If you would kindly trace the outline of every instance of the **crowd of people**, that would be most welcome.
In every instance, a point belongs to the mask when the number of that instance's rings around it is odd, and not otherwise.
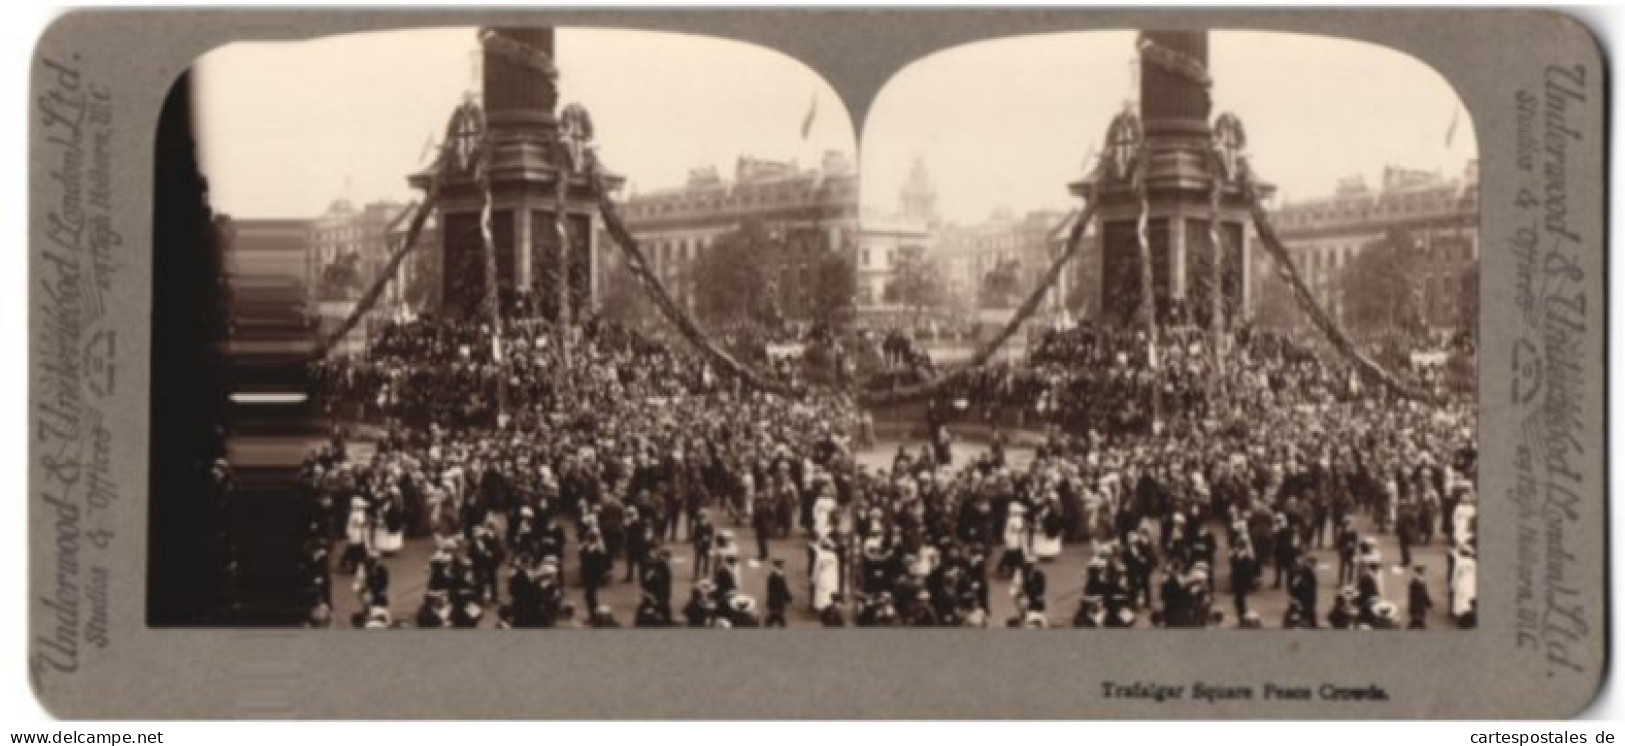
[[[1097,328],[1085,325],[1042,332],[1024,360],[989,364],[967,375],[932,402],[937,421],[969,420],[1032,428],[1055,424],[1078,433],[1093,429],[1110,434],[1141,432],[1150,429],[1155,421],[1188,420],[1224,415],[1220,408],[1241,394],[1266,388],[1282,400],[1307,397],[1349,400],[1381,394],[1329,351],[1303,346],[1280,334],[1243,328],[1225,338],[1222,353],[1216,360],[1208,332],[1192,327],[1164,328],[1155,346],[1148,343],[1143,331]],[[1466,400],[1466,392],[1452,391],[1433,369],[1408,367],[1393,369],[1408,384],[1444,399]]]
[[[1017,458],[1001,433],[975,458],[956,457],[953,437],[944,426],[921,448],[900,447],[885,469],[858,459],[863,416],[838,387],[810,387],[796,400],[750,391],[684,349],[605,324],[576,329],[566,355],[553,331],[541,325],[509,329],[499,352],[479,325],[420,321],[388,329],[360,356],[322,365],[322,390],[336,420],[376,425],[366,459],[343,431],[310,456],[303,471],[312,530],[304,561],[312,625],[334,624],[335,594],[354,593],[354,626],[780,626],[797,619],[833,626],[1267,626],[1372,629],[1425,626],[1440,602],[1456,625],[1475,624],[1476,409],[1463,397],[1427,405],[1397,400],[1334,362],[1263,335],[1234,340],[1220,371],[1193,336],[1165,338],[1160,412],[1145,409],[1144,342],[1101,334],[1059,337],[1024,364],[984,370],[954,396],[983,405],[1029,407],[1051,424],[1030,456]],[[395,618],[388,559],[411,540],[435,545],[416,613]],[[1255,597],[1267,588],[1281,588],[1288,602],[1281,618],[1262,619]],[[617,583],[635,586],[639,603],[628,616],[603,600]],[[1438,541],[1446,543],[1446,567],[1413,563],[1412,549]],[[1048,577],[1067,550],[1088,557],[1082,577]],[[1382,545],[1393,540],[1401,556],[1383,556]],[[1316,557],[1335,556],[1336,575]]]

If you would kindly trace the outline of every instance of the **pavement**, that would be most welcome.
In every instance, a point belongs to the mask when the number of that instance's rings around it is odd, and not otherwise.
[[[391,612],[395,619],[410,621],[417,612],[426,590],[429,560],[435,551],[433,538],[408,539],[399,554],[382,559],[391,572]],[[1048,618],[1052,626],[1069,626],[1081,595],[1082,577],[1092,552],[1087,543],[1067,545],[1054,561],[1043,564],[1049,585]],[[794,538],[769,540],[769,557],[784,559],[795,600],[786,621],[793,627],[819,624],[809,604],[807,539],[798,530]],[[1427,620],[1429,630],[1454,627],[1447,610],[1446,547],[1442,538],[1436,536],[1432,544],[1412,547],[1413,563],[1424,564],[1434,607]],[[770,565],[755,561],[755,534],[748,525],[731,524],[725,516],[719,516],[718,525],[734,532],[746,560],[741,585],[742,591],[763,601]],[[610,606],[620,624],[630,627],[641,593],[635,581],[625,581],[626,564],[617,557],[610,585],[599,590],[599,602]],[[1261,589],[1248,597],[1248,608],[1258,612],[1265,627],[1279,627],[1288,603],[1285,589],[1274,589],[1274,563],[1267,563],[1261,578]],[[693,578],[694,550],[684,541],[666,543],[672,553],[674,611],[679,612]],[[1214,530],[1218,544],[1214,608],[1226,612],[1226,626],[1234,626],[1236,619],[1228,578],[1227,546],[1223,531]],[[1321,625],[1337,591],[1337,561],[1335,549],[1311,550],[1318,566]],[[359,607],[350,575],[338,572],[336,560],[333,578],[335,623],[344,624]],[[1015,613],[1010,581],[991,575],[990,622],[997,627]],[[1408,574],[1398,567],[1385,569],[1384,596],[1399,606],[1402,620],[1406,618]],[[572,533],[570,549],[564,559],[567,598],[576,605],[578,621],[584,604]],[[900,442],[882,441],[859,455],[859,460],[871,468],[888,468]],[[1401,555],[1392,533],[1376,536],[1383,557],[1392,563]],[[1032,456],[1031,448],[1017,447],[1006,451],[1012,468],[1023,468]],[[975,458],[984,447],[970,442],[955,444],[955,460]],[[1365,516],[1357,516],[1355,525],[1364,537],[1373,527]],[[483,618],[481,626],[491,626],[495,620],[494,606]],[[343,555],[342,540],[330,554],[334,559]],[[499,587],[506,593],[506,569]],[[923,443],[907,442],[912,452]]]

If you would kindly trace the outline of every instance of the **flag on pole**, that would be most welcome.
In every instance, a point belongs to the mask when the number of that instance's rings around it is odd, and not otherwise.
[[[1452,146],[1455,134],[1459,123],[1460,107],[1458,106],[1453,111],[1451,120],[1449,124],[1445,138],[1445,144],[1447,148]]]
[[[802,123],[800,132],[802,140],[806,140],[809,137],[812,126],[816,118],[817,110],[818,98],[815,92],[812,98],[807,112]]]

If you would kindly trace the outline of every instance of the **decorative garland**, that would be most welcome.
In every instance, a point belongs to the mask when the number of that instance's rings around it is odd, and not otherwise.
[[[555,178],[554,232],[557,240],[555,288],[557,308],[557,328],[560,353],[567,366],[572,358],[569,331],[573,317],[570,269],[571,244],[567,213],[568,176],[579,167],[580,153],[585,147],[584,137],[590,136],[580,127],[579,119],[585,112],[578,104],[564,111],[568,118],[563,121],[555,140],[555,152],[570,163],[558,163]]]
[[[1136,223],[1136,237],[1141,269],[1140,273],[1141,299],[1140,310],[1147,338],[1148,367],[1152,375],[1151,407],[1153,428],[1161,418],[1162,406],[1161,398],[1162,378],[1158,352],[1158,330],[1153,272],[1153,258],[1148,235],[1149,213],[1149,201],[1146,158],[1137,157],[1133,185],[1139,204],[1139,213]]]
[[[1212,267],[1210,292],[1211,298],[1210,338],[1215,369],[1221,373],[1224,369],[1224,357],[1219,347],[1225,326],[1223,288],[1223,266],[1225,255],[1224,238],[1220,223],[1223,182],[1221,178],[1222,158],[1217,148],[1210,150],[1210,162],[1211,182],[1208,227]]]
[[[1142,36],[1138,44],[1138,50],[1141,54],[1142,59],[1150,62],[1158,67],[1197,84],[1204,88],[1211,88],[1213,81],[1203,64],[1186,55],[1158,44],[1148,37]]]
[[[504,362],[502,342],[502,320],[498,284],[497,255],[492,226],[493,214],[493,202],[490,183],[491,143],[488,129],[485,125],[482,110],[471,103],[464,106],[478,119],[481,136],[475,152],[475,180],[482,199],[479,223],[482,247],[484,284],[484,302],[491,326],[491,339],[493,360],[498,366]],[[496,415],[500,426],[505,416],[507,401],[507,376],[496,375]]]
[[[1346,334],[1319,304],[1302,278],[1289,252],[1280,240],[1255,190],[1250,171],[1243,161],[1240,171],[1240,184],[1261,242],[1277,264],[1281,273],[1288,282],[1299,305],[1338,352],[1355,364],[1358,369],[1400,397],[1426,403],[1437,403],[1433,396],[1413,389],[1358,351]]]
[[[619,213],[618,205],[610,198],[601,163],[595,153],[589,150],[586,154],[586,165],[606,231],[621,252],[628,268],[656,302],[656,306],[687,342],[717,363],[724,371],[735,376],[752,388],[786,397],[794,397],[795,393],[781,383],[763,377],[712,343],[687,314],[673,299],[644,257],[637,241],[626,227]]]
[[[484,49],[491,51],[514,63],[543,74],[550,80],[557,80],[559,73],[550,55],[545,52],[503,35],[492,28],[484,28],[479,31],[478,39]]]
[[[440,174],[452,163],[452,149],[464,111],[459,107],[450,118],[446,127],[446,134],[429,169],[429,177],[424,199],[416,208],[404,240],[387,261],[345,320],[331,333],[318,344],[314,354],[315,359],[324,359],[374,306],[408,255],[415,249],[421,233],[438,202]]]
[[[992,357],[1034,313],[1048,292],[1058,279],[1063,268],[1080,253],[1087,227],[1092,220],[1097,206],[1097,201],[1092,191],[1075,222],[1062,252],[1054,259],[1039,283],[1030,293],[1012,317],[996,335],[976,351],[966,362],[923,383],[881,392],[859,391],[859,402],[867,406],[882,406],[932,396],[985,365]]]

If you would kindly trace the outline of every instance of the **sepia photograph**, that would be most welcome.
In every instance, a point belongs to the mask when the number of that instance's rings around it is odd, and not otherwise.
[[[901,68],[855,122],[835,89],[810,67],[776,50],[721,38],[652,31],[511,26],[367,32],[295,42],[234,42],[204,54],[168,95],[158,127],[156,245],[189,248],[155,254],[148,624],[161,627],[419,628],[840,627],[1451,630],[1477,627],[1479,156],[1472,115],[1446,79],[1421,60],[1379,45],[1325,36],[1221,29],[1089,31],[999,38],[936,51]]]

